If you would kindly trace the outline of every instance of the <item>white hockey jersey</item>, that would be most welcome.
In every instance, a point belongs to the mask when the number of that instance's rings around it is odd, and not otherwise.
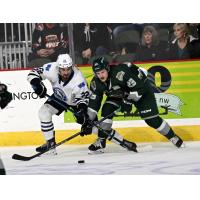
[[[51,63],[48,63],[39,68],[34,68],[28,75],[27,79],[30,83],[32,79],[36,78],[40,78],[40,80],[44,80],[47,79],[50,81],[55,96],[60,99],[67,103],[68,105],[75,106],[81,103],[85,103],[88,104],[89,96],[89,91],[86,80],[85,79],[81,71],[75,67],[73,67],[73,75],[70,81],[64,82],[61,81],[59,77],[59,73],[58,68],[55,61]]]

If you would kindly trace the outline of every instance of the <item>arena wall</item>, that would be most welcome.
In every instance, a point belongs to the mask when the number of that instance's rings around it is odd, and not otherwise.
[[[38,111],[40,107],[45,101],[47,99],[39,99],[32,89],[26,78],[29,70],[17,70],[13,71],[0,71],[0,81],[8,85],[8,89],[13,95],[13,100],[5,109],[0,111],[0,146],[38,145],[43,143],[43,136],[40,130],[40,125],[38,117]],[[200,80],[199,76],[200,72],[200,61],[189,62],[178,62],[162,63],[138,64],[148,69],[149,66],[156,65],[161,65],[166,66],[172,73],[172,77],[183,77],[183,80],[175,79],[173,87],[168,91],[183,98],[184,105],[182,111],[182,115],[176,116],[178,115],[170,114],[164,117],[175,130],[177,134],[181,136],[184,140],[188,140],[192,141],[196,140],[200,140],[200,115],[198,110],[200,109],[197,102],[199,102]],[[138,142],[145,142],[166,141],[165,138],[152,129],[146,126],[144,122],[138,118],[131,118],[126,119],[122,117],[114,122],[114,127],[126,138]],[[67,114],[61,114],[58,118],[58,116],[53,117],[56,133],[56,140],[59,141],[79,131],[81,126],[73,122],[73,118],[68,117],[64,116]],[[91,143],[95,138],[94,134],[86,137],[78,137],[70,141],[68,144],[82,144]],[[48,93],[51,94],[52,90],[49,81],[43,81],[47,87]],[[91,66],[89,72],[85,72],[85,67],[83,73],[89,78],[88,74],[91,74]],[[185,74],[179,69],[188,69]],[[189,95],[193,95],[191,100],[187,100]],[[177,72],[172,71],[177,68]],[[179,87],[180,84],[183,88]],[[184,100],[184,94],[186,97]]]

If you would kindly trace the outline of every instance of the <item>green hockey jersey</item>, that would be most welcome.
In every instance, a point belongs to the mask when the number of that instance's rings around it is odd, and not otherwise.
[[[147,78],[143,70],[135,65],[131,64],[120,64],[118,65],[112,65],[110,66],[109,77],[107,81],[105,82],[101,82],[95,75],[93,78],[90,84],[90,89],[92,93],[89,103],[89,107],[93,109],[98,112],[100,108],[104,93],[107,97],[119,98],[123,99],[122,94],[128,94],[131,92],[138,92],[139,95],[143,95],[146,91],[148,89],[145,85]]]

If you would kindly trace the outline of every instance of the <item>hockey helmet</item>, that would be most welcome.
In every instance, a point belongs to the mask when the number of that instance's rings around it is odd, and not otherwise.
[[[95,73],[104,69],[106,69],[108,72],[110,69],[109,63],[104,57],[100,57],[96,59],[95,59],[92,66],[93,72]]]
[[[60,54],[58,57],[56,63],[57,61],[57,66],[60,68],[71,68],[73,64],[72,60],[69,54]]]

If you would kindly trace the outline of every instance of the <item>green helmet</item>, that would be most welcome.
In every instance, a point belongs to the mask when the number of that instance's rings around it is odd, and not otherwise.
[[[100,57],[96,59],[95,59],[92,66],[93,72],[95,73],[104,69],[106,69],[108,72],[110,68],[109,63],[104,57]]]

